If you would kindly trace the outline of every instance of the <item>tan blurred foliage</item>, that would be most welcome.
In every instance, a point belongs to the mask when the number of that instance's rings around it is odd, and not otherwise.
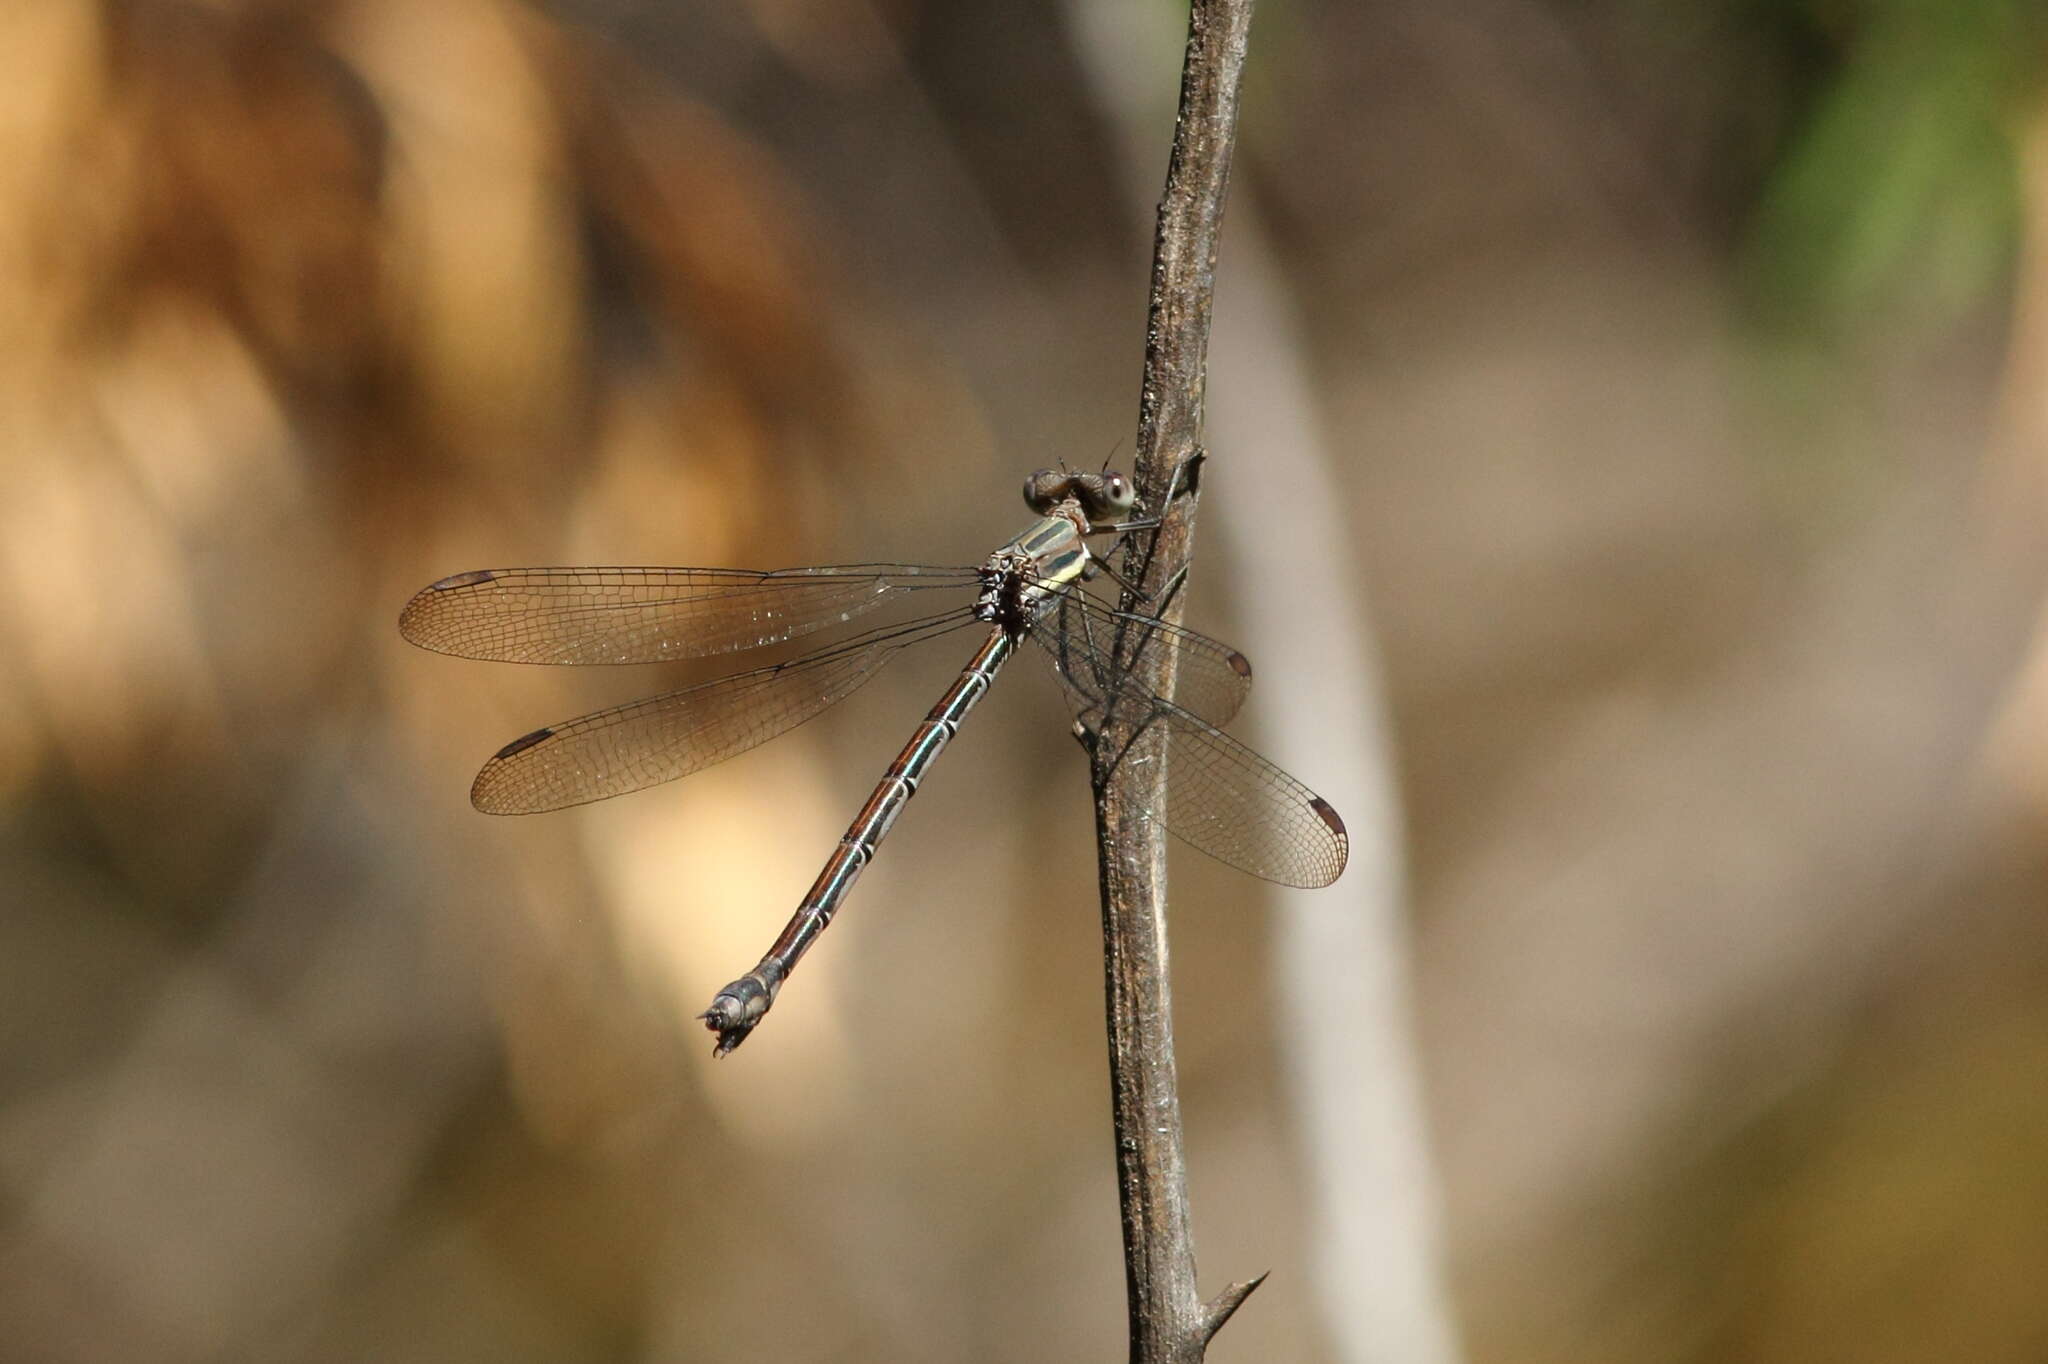
[[[523,872],[471,841],[452,786],[415,805],[411,769],[437,755],[487,752],[516,722],[461,687],[416,688],[391,630],[397,603],[428,575],[495,552],[559,558],[579,545],[675,543],[715,561],[793,554],[824,490],[872,450],[804,207],[768,155],[717,117],[517,3],[99,4],[66,0],[5,10],[0,207],[0,404],[8,415],[0,456],[0,623],[19,646],[0,668],[0,794],[14,812],[17,966],[7,1010],[25,1065],[73,1083],[13,1095],[15,1227],[5,1246],[4,1334],[37,1357],[197,1358],[257,1348],[375,1236],[478,1083],[473,979],[489,992],[533,1120],[579,1125],[664,1077],[636,1070],[601,1001],[621,985],[611,936],[581,928],[561,831],[530,840]],[[617,1319],[632,1272],[593,1280],[590,1311]],[[443,837],[468,850],[438,871],[420,859]],[[462,1176],[486,1205],[513,1190]],[[510,944],[497,970],[477,971],[491,941]],[[573,1281],[589,1266],[535,1247]],[[365,970],[404,978],[365,994]],[[458,981],[416,993],[440,969]]]
[[[541,500],[632,515],[653,503],[714,520],[697,531],[717,549],[774,540],[789,521],[767,487],[801,468],[806,449],[853,455],[862,443],[792,196],[764,157],[702,110],[652,89],[517,5],[63,5],[10,10],[16,59],[6,195],[8,462],[9,607],[28,650],[16,679],[39,703],[10,709],[4,746],[15,790],[56,761],[106,795],[148,760],[207,789],[334,695],[341,659],[389,643],[339,628],[400,585],[378,566],[400,547],[410,556]],[[604,272],[630,274],[643,318],[600,318],[592,292],[623,287]],[[641,329],[635,365],[600,366],[604,327]],[[465,507],[424,495],[473,478],[487,501]],[[719,497],[676,497],[669,470],[684,464]],[[149,843],[147,810],[111,835]],[[181,823],[173,860],[205,856]],[[233,823],[234,781],[215,800]],[[227,723],[264,712],[267,726]]]

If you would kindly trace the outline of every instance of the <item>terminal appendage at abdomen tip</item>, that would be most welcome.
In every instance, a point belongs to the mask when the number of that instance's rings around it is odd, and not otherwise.
[[[705,1011],[699,1015],[708,1029],[718,1034],[713,1057],[723,1057],[738,1047],[758,1024],[772,1005],[785,973],[777,962],[770,960],[719,990]]]

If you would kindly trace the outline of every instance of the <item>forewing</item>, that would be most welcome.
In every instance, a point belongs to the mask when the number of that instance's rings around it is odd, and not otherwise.
[[[853,565],[769,571],[697,568],[569,567],[478,570],[444,579],[416,593],[401,613],[400,632],[412,643],[431,650],[474,659],[543,664],[629,664],[730,653],[788,640],[855,618],[897,594],[917,588],[973,584],[973,571],[905,565]]]
[[[1069,592],[1031,632],[1048,655],[1076,716],[1091,729],[1100,728],[1113,707],[1138,716],[1149,714],[1155,698],[1129,673],[1127,660],[1134,656],[1163,657],[1174,669],[1174,705],[1216,727],[1229,723],[1247,698],[1253,678],[1250,662],[1237,650],[1208,636],[1154,619],[1116,611],[1079,592]]]

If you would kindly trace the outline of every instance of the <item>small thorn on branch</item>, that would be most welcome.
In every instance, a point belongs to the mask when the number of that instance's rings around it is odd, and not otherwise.
[[[1214,1336],[1246,1300],[1268,1278],[1269,1270],[1251,1279],[1232,1285],[1203,1305],[1203,1338],[1205,1342]]]

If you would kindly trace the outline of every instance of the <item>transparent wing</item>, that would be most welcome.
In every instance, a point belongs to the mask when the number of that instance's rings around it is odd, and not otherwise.
[[[517,738],[484,764],[472,785],[471,800],[478,810],[494,814],[536,813],[599,800],[679,778],[746,751],[810,719],[857,690],[901,650],[971,622],[971,611],[964,609],[840,642],[799,658],[594,713]]]
[[[416,593],[401,613],[400,632],[409,642],[439,652],[482,660],[553,664],[625,664],[714,655],[785,641],[862,615],[891,597],[921,588],[971,586],[977,581],[974,569],[872,564],[773,571],[694,568],[576,567],[479,570],[443,579]]]
[[[1069,593],[1031,632],[1047,653],[1081,727],[1092,738],[1111,716],[1164,735],[1167,772],[1163,809],[1154,810],[1169,831],[1206,854],[1262,879],[1306,889],[1328,885],[1340,876],[1348,857],[1348,832],[1334,808],[1288,773],[1215,727],[1235,715],[1251,687],[1251,666],[1235,649],[1195,632],[1144,617],[1115,611],[1079,593]],[[1153,696],[1116,661],[1149,650],[1170,653],[1178,668],[1174,703]]]
[[[1163,727],[1167,736],[1167,774],[1163,821],[1168,831],[1217,860],[1266,880],[1297,888],[1318,888],[1332,883],[1342,873],[1348,857],[1348,834],[1340,817],[1330,804],[1270,761],[1198,718],[1169,703],[1156,701],[1152,727]]]
[[[1214,726],[1228,724],[1248,696],[1252,681],[1251,662],[1234,648],[1199,633],[1152,618],[1117,611],[1078,591],[1071,591],[1031,630],[1031,637],[1046,651],[1076,716],[1091,730],[1100,728],[1107,714],[1127,695],[1140,716],[1149,713],[1155,698],[1131,678],[1126,664],[1117,662],[1144,655],[1165,656],[1175,665],[1174,704]]]

